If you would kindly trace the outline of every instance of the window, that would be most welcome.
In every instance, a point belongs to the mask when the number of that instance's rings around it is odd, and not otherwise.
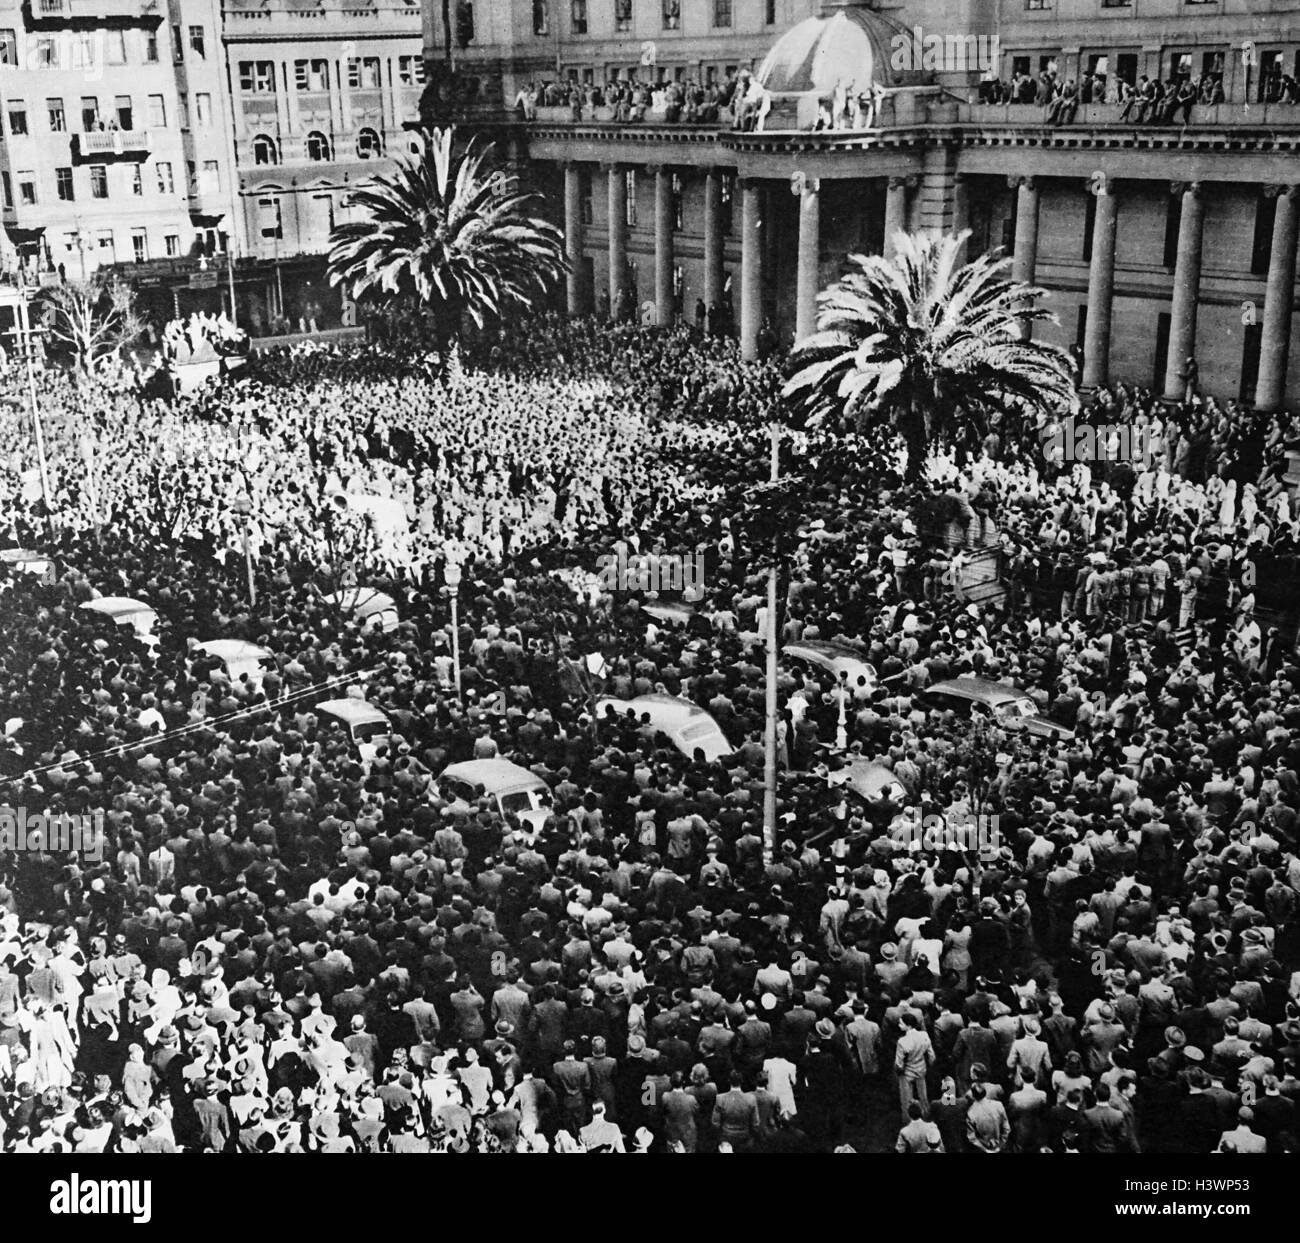
[[[49,125],[51,132],[59,133],[66,132],[66,118],[62,98],[48,98],[47,103],[47,111],[49,119]]]
[[[732,0],[714,0],[713,24],[714,28],[730,28],[732,24]]]
[[[353,57],[348,59],[348,85],[350,89],[378,89],[381,85],[380,59],[376,57]]]
[[[138,197],[143,197],[143,182],[141,165],[137,163],[131,165],[132,179],[132,195]]]
[[[1093,241],[1095,229],[1096,207],[1096,196],[1091,193],[1085,193],[1085,217],[1083,235],[1082,260],[1086,263],[1091,262]]]
[[[16,66],[18,62],[16,34],[15,29],[1,29],[0,34],[0,65]]]
[[[116,261],[114,238],[112,230],[105,230],[97,233],[96,243],[99,264],[110,264]]]
[[[662,0],[662,22],[664,30],[673,31],[680,29],[681,17],[681,0]]]
[[[203,25],[189,25],[189,46],[201,60],[206,57],[205,44],[205,33]]]
[[[179,24],[172,24],[173,57],[175,63],[182,63],[184,58],[184,51],[181,27]]]
[[[1277,199],[1260,191],[1257,199],[1252,242],[1251,276],[1266,276],[1270,264],[1272,241]]]
[[[83,132],[92,132],[98,128],[99,116],[98,101],[96,97],[81,97],[81,119]]]
[[[307,60],[298,60],[294,61],[295,83],[296,89],[301,92],[306,91],[318,92],[329,90],[328,60],[319,58]]]
[[[197,167],[196,162],[191,160],[186,162],[187,177],[186,181],[187,191],[190,196],[196,195],[198,191]]]
[[[119,66],[126,64],[126,58],[125,31],[121,29],[107,29],[100,32],[104,40],[104,60],[106,64]]]
[[[140,228],[132,229],[131,237],[134,262],[142,263],[148,261],[148,249],[147,230]]]
[[[98,199],[106,199],[108,195],[107,167],[103,165],[93,165],[90,169],[92,197]]]
[[[218,193],[221,187],[220,168],[219,160],[204,160],[199,182],[199,193]]]
[[[776,0],[765,0],[764,21],[765,25],[771,26],[776,23]]]
[[[420,85],[424,83],[424,68],[422,56],[399,56],[398,61],[398,76],[400,84],[409,86]]]
[[[7,171],[0,171],[0,188],[2,188],[3,198],[3,204],[6,209],[13,209],[13,203],[12,187],[10,175]]]
[[[722,230],[724,235],[730,235],[733,230],[733,220],[735,193],[735,179],[733,174],[723,173],[721,177],[720,191]]]
[[[280,240],[283,236],[281,214],[279,202],[277,198],[260,198],[258,202],[260,233],[263,238]]]
[[[118,127],[124,131],[130,131],[134,128],[133,123],[134,117],[132,100],[131,96],[117,96],[115,100],[115,111]],[[153,124],[165,125],[165,120]],[[162,97],[150,97],[161,99]]]
[[[35,63],[40,67],[56,67],[58,63],[57,52],[53,38],[48,36],[37,36]]]
[[[247,93],[275,93],[275,67],[273,61],[240,61],[239,66],[240,90]]]
[[[307,158],[316,162],[327,161],[331,158],[328,140],[324,133],[317,131],[312,131],[307,136],[306,144]]]
[[[1262,341],[1262,324],[1257,323],[1244,326],[1239,401],[1247,405],[1253,404],[1258,375]]]
[[[157,128],[165,128],[167,124],[165,101],[163,95],[150,95],[148,98],[150,126]]]
[[[1050,7],[1046,0],[1025,0],[1025,6],[1027,10],[1036,11],[1046,10]]]
[[[1164,267],[1171,270],[1176,267],[1179,231],[1181,227],[1182,205],[1182,193],[1171,193],[1167,200],[1162,262]]]
[[[212,123],[212,114],[211,93],[202,92],[195,95],[195,112],[197,127],[202,128],[209,128]]]
[[[275,142],[270,136],[263,134],[256,136],[253,141],[254,165],[274,165],[279,163],[278,155]]]
[[[190,125],[188,95],[184,92],[179,92],[177,99],[177,110],[179,126],[183,129],[188,129]]]
[[[632,0],[615,0],[615,28],[619,31],[627,31],[631,29],[632,17]]]
[[[332,196],[328,194],[319,194],[313,196],[314,203],[321,216],[326,220],[329,232],[333,232],[335,225],[335,215],[334,202]]]
[[[683,193],[683,184],[680,175],[673,174],[671,180],[671,197],[675,230],[680,231],[684,228]]]
[[[172,164],[168,161],[159,161],[156,166],[159,193],[163,195],[171,195],[175,193],[173,170]]]
[[[626,172],[625,182],[626,188],[626,223],[629,227],[637,225],[637,177],[635,168],[628,168]]]
[[[179,234],[165,234],[164,241],[165,253],[167,257],[172,258],[180,257],[181,251]]]
[[[549,0],[532,0],[533,35],[549,35]]]
[[[73,171],[71,167],[57,167],[56,171],[56,187],[58,199],[62,201],[74,201],[75,197],[73,183]]]
[[[35,205],[37,201],[35,173],[31,171],[20,171],[18,174],[19,200],[21,204],[26,206]]]
[[[1271,49],[1259,53],[1259,58],[1256,94],[1256,102],[1275,102],[1281,88],[1282,66],[1282,51],[1275,49]]]
[[[159,55],[158,40],[156,32],[147,32],[145,36],[145,49],[144,58],[146,63],[157,63],[159,59]]]
[[[1102,7],[1106,8],[1131,7],[1133,0],[1102,0]]]
[[[8,127],[11,136],[22,136],[28,133],[26,106],[23,100],[9,100],[7,107]]]
[[[363,159],[379,158],[383,155],[381,140],[379,134],[372,128],[367,127],[360,130],[357,140],[357,150],[358,158]]]

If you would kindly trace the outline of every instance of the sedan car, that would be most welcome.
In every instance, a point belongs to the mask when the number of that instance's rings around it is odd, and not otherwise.
[[[811,639],[785,644],[781,647],[782,657],[797,668],[801,665],[822,673],[828,673],[838,682],[844,675],[849,689],[855,689],[861,680],[869,689],[874,689],[878,681],[876,672],[861,650],[848,644],[830,641]]]
[[[647,717],[658,733],[665,735],[681,753],[691,759],[699,749],[710,763],[733,753],[733,749],[718,723],[708,712],[687,700],[665,694],[649,694],[629,700],[606,697],[598,698],[596,706],[598,718],[605,719],[611,711],[618,717],[630,712],[638,722]]]
[[[1010,684],[965,676],[933,684],[919,692],[917,698],[924,706],[954,712],[961,717],[969,717],[977,704],[987,711],[1001,728],[1045,739],[1069,740],[1074,737],[1073,730],[1040,714],[1037,705],[1020,689]]]
[[[375,759],[380,745],[388,741],[392,731],[391,721],[385,713],[364,700],[350,697],[324,701],[317,705],[315,711],[338,720],[347,728],[362,760],[368,764]]]
[[[456,762],[443,770],[434,784],[439,796],[449,801],[452,811],[471,815],[481,798],[488,797],[503,816],[513,813],[536,833],[543,827],[552,810],[552,797],[549,788],[536,774],[521,766],[500,758]]]

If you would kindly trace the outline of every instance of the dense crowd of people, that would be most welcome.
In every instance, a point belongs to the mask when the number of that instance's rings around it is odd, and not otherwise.
[[[1195,396],[1175,410],[1118,386],[1078,416],[1151,449],[1141,462],[1064,461],[1002,428],[975,459],[933,458],[924,485],[905,485],[898,454],[876,434],[787,433],[780,454],[794,487],[781,518],[779,626],[784,645],[823,639],[854,645],[873,674],[841,682],[818,667],[781,659],[777,838],[763,840],[764,651],[768,534],[753,485],[765,476],[777,365],[741,362],[733,342],[694,331],[542,319],[470,342],[447,377],[380,351],[298,349],[257,359],[245,378],[176,405],[45,376],[54,506],[44,511],[25,446],[3,478],[7,540],[48,557],[52,571],[1,579],[0,714],[4,804],[36,814],[104,812],[102,859],[11,849],[0,854],[0,1143],[6,1151],[1237,1151],[1294,1151],[1300,1053],[1300,661],[1279,633],[1258,636],[1265,574],[1278,581],[1300,528],[1278,479],[1291,428]],[[551,791],[540,826],[487,798],[466,804],[437,781],[448,763],[493,757],[528,767]],[[705,559],[703,598],[659,600],[591,588],[600,553],[641,562],[698,550]],[[720,761],[682,752],[646,720],[595,702],[657,693],[683,697],[711,712],[733,747]],[[927,699],[927,687],[964,673],[1017,685],[1049,726],[1034,734]],[[993,816],[991,849],[898,833],[900,818]],[[319,700],[360,697],[388,715],[392,731],[364,754]],[[401,621],[390,633],[350,618],[326,594],[354,581],[391,594]],[[139,597],[159,613],[153,645],[77,606],[101,594]],[[399,500],[411,529],[383,544],[376,523],[341,524],[349,493]],[[194,639],[250,639],[273,654],[263,676],[232,678]],[[867,759],[890,770],[907,807],[881,809],[836,776]],[[1005,590],[975,599],[963,569],[985,546],[999,549]],[[234,499],[249,495],[256,604],[248,599]],[[444,566],[461,561],[457,678]],[[0,404],[7,445],[28,444],[23,408]]]

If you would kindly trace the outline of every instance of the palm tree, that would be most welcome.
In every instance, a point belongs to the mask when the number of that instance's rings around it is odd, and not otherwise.
[[[490,148],[471,144],[462,154],[454,152],[451,128],[418,132],[416,153],[399,159],[396,171],[355,192],[352,199],[358,217],[334,227],[328,266],[331,284],[345,286],[356,302],[390,299],[420,308],[428,317],[438,350],[445,357],[466,316],[478,327],[512,309],[526,308],[542,297],[567,268],[562,231],[529,211],[538,196],[513,190],[506,175],[489,167]]]
[[[1022,327],[1038,322],[1057,322],[1034,302],[1044,291],[1006,278],[1009,261],[989,254],[963,266],[958,259],[968,232],[940,237],[896,234],[894,257],[850,255],[848,274],[820,296],[816,333],[794,347],[783,396],[811,427],[838,420],[863,430],[885,424],[901,437],[908,451],[907,480],[919,480],[930,448],[951,446],[961,454],[977,449],[989,432],[990,416],[1000,412],[1016,418],[1035,411],[1065,408],[1075,399],[1070,354],[1056,346],[1022,339]]]

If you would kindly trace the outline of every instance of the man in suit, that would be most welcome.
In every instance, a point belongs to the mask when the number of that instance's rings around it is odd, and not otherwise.
[[[553,1083],[559,1100],[563,1126],[576,1136],[586,1122],[588,1102],[591,1086],[590,1070],[586,1063],[577,1061],[575,1041],[569,1040],[564,1043],[564,1059],[553,1063]]]
[[[972,1102],[966,1116],[967,1140],[970,1150],[991,1153],[1003,1152],[1010,1135],[1010,1126],[1005,1109],[1001,1102],[989,1098],[984,1085],[977,1083],[970,1089]]]
[[[1111,1088],[1104,1082],[1098,1084],[1095,1090],[1096,1104],[1082,1113],[1086,1123],[1087,1146],[1089,1151],[1097,1153],[1136,1153],[1137,1146],[1131,1117],[1111,1103]]]
[[[1255,1118],[1254,1109],[1244,1105],[1238,1112],[1238,1127],[1234,1130],[1224,1132],[1218,1141],[1220,1150],[1242,1153],[1257,1153],[1262,1154],[1267,1151],[1267,1142],[1264,1136],[1255,1133],[1251,1126]]]
[[[718,1134],[719,1140],[729,1142],[734,1151],[741,1152],[749,1148],[758,1131],[758,1109],[753,1097],[741,1091],[739,1075],[733,1073],[729,1090],[717,1098],[712,1115],[712,1124]]]

